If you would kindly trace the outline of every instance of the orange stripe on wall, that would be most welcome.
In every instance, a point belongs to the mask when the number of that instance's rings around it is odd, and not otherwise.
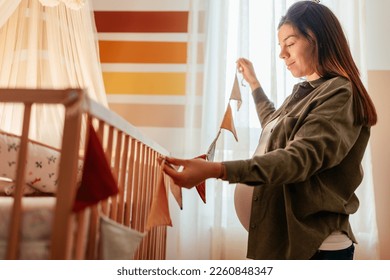
[[[139,73],[107,72],[103,72],[103,76],[106,92],[109,94],[144,94],[181,95],[185,95],[186,73]]]
[[[187,43],[181,42],[145,42],[123,41],[99,41],[100,55],[100,59],[102,63],[180,63],[185,64],[187,55]]]
[[[137,127],[184,127],[184,121],[185,107],[182,105],[160,105],[130,104],[109,104],[110,109],[114,111],[120,115],[130,123]]]
[[[94,11],[96,27],[98,32],[178,32],[183,33],[188,31],[188,11],[111,11]]]

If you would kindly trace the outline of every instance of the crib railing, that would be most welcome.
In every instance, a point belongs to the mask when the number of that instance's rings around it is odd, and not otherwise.
[[[62,104],[65,109],[65,114],[62,140],[60,168],[56,203],[51,240],[51,259],[97,259],[99,255],[99,217],[101,213],[120,224],[146,234],[134,255],[134,259],[165,259],[166,249],[166,226],[155,227],[146,232],[146,222],[154,193],[157,186],[157,177],[159,168],[157,158],[162,155],[168,155],[167,151],[153,141],[141,134],[138,129],[110,110],[88,98],[84,91],[74,89],[62,90],[0,89],[0,102],[23,103],[24,107],[23,127],[18,162],[26,162],[30,124],[31,108],[33,104]],[[75,214],[72,209],[77,189],[77,180],[78,162],[82,156],[87,135],[86,123],[92,124],[99,137],[113,174],[117,181],[119,190],[118,194]],[[22,193],[25,169],[24,164],[18,164],[16,186],[9,236],[7,254],[7,259],[18,259],[18,254]]]

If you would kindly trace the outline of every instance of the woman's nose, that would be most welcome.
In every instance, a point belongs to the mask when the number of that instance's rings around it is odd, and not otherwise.
[[[279,58],[284,59],[288,57],[288,52],[284,49],[286,48],[281,48],[281,50],[279,54]]]

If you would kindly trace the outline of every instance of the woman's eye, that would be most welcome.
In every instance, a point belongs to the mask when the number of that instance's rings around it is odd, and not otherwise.
[[[293,43],[289,44],[286,46],[289,48],[295,44]]]

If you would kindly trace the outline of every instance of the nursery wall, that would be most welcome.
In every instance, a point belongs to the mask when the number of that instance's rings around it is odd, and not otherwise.
[[[184,110],[185,98],[186,76],[188,10],[189,0],[166,0],[162,1],[140,0],[118,0],[114,1],[100,0],[94,0],[93,4],[96,24],[99,38],[100,55],[104,80],[110,108],[117,112],[151,138],[158,139],[159,143],[174,154],[182,154],[183,144]]]

